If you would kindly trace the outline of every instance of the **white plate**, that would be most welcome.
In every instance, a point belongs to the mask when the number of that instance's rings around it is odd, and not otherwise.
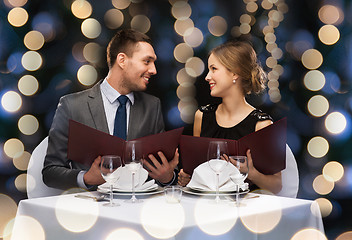
[[[184,187],[183,190],[185,193],[202,196],[216,196],[216,192],[214,191],[205,191],[198,189],[193,189],[188,187]],[[223,196],[234,195],[239,194],[235,191],[220,191],[219,194],[219,196]],[[246,191],[242,191],[238,193],[240,194],[245,194],[249,192],[248,188]]]
[[[156,185],[156,187],[150,188],[146,190],[140,191],[142,190],[136,191],[135,190],[135,194],[136,196],[141,195],[148,195],[157,194],[163,192],[164,189]],[[131,190],[129,190],[113,189],[113,195],[132,195],[132,194]],[[109,194],[111,189],[105,188],[98,187],[97,191],[104,194]]]

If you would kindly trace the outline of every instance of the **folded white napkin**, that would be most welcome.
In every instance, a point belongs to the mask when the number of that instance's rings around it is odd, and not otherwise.
[[[117,169],[113,174],[116,174],[118,179],[114,184],[113,187],[116,190],[127,191],[131,191],[132,189],[132,171],[128,170],[126,166]],[[148,177],[148,172],[144,168],[140,168],[136,173],[134,179],[135,191],[143,191],[155,188],[157,185],[154,179],[151,180],[146,182],[146,181]],[[109,188],[110,186],[107,182],[99,186],[101,188]]]
[[[196,167],[194,171],[190,181],[187,185],[187,187],[197,190],[206,191],[216,191],[216,175],[214,171],[210,167],[208,161]],[[225,192],[226,191],[236,191],[236,185],[230,178],[230,176],[234,177],[240,174],[238,169],[232,164],[228,164],[224,170],[219,174],[219,191]],[[248,183],[242,183],[239,187],[243,190],[247,190],[248,186]]]

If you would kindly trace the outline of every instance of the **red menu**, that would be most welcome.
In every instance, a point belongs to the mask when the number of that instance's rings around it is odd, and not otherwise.
[[[287,119],[284,118],[260,130],[245,136],[237,140],[221,139],[227,142],[230,155],[241,155],[246,156],[247,149],[250,149],[254,167],[263,174],[274,174],[286,168],[286,135]],[[189,174],[193,174],[193,170],[199,165],[206,161],[207,161],[207,152],[210,141],[219,140],[219,139],[200,137],[188,136],[182,135],[180,142],[180,161],[185,172]]]
[[[96,157],[106,155],[118,155],[124,158],[126,145],[127,141],[116,136],[113,136],[109,134],[90,127],[70,119],[69,122],[68,150],[67,155],[68,159],[79,162],[90,166]],[[132,140],[131,141],[139,140],[142,151],[145,156],[152,154],[157,158],[157,152],[161,151],[169,161],[174,157],[175,151],[179,144],[180,138],[184,128],[179,128],[173,130],[147,136]]]

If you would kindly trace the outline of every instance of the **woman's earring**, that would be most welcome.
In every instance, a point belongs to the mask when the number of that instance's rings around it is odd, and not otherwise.
[[[236,83],[236,80],[234,78],[233,83]]]

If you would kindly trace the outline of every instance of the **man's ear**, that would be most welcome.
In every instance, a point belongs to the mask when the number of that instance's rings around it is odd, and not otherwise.
[[[125,53],[119,53],[116,58],[116,65],[117,63],[120,67],[120,68],[124,69],[126,64],[127,56]]]

